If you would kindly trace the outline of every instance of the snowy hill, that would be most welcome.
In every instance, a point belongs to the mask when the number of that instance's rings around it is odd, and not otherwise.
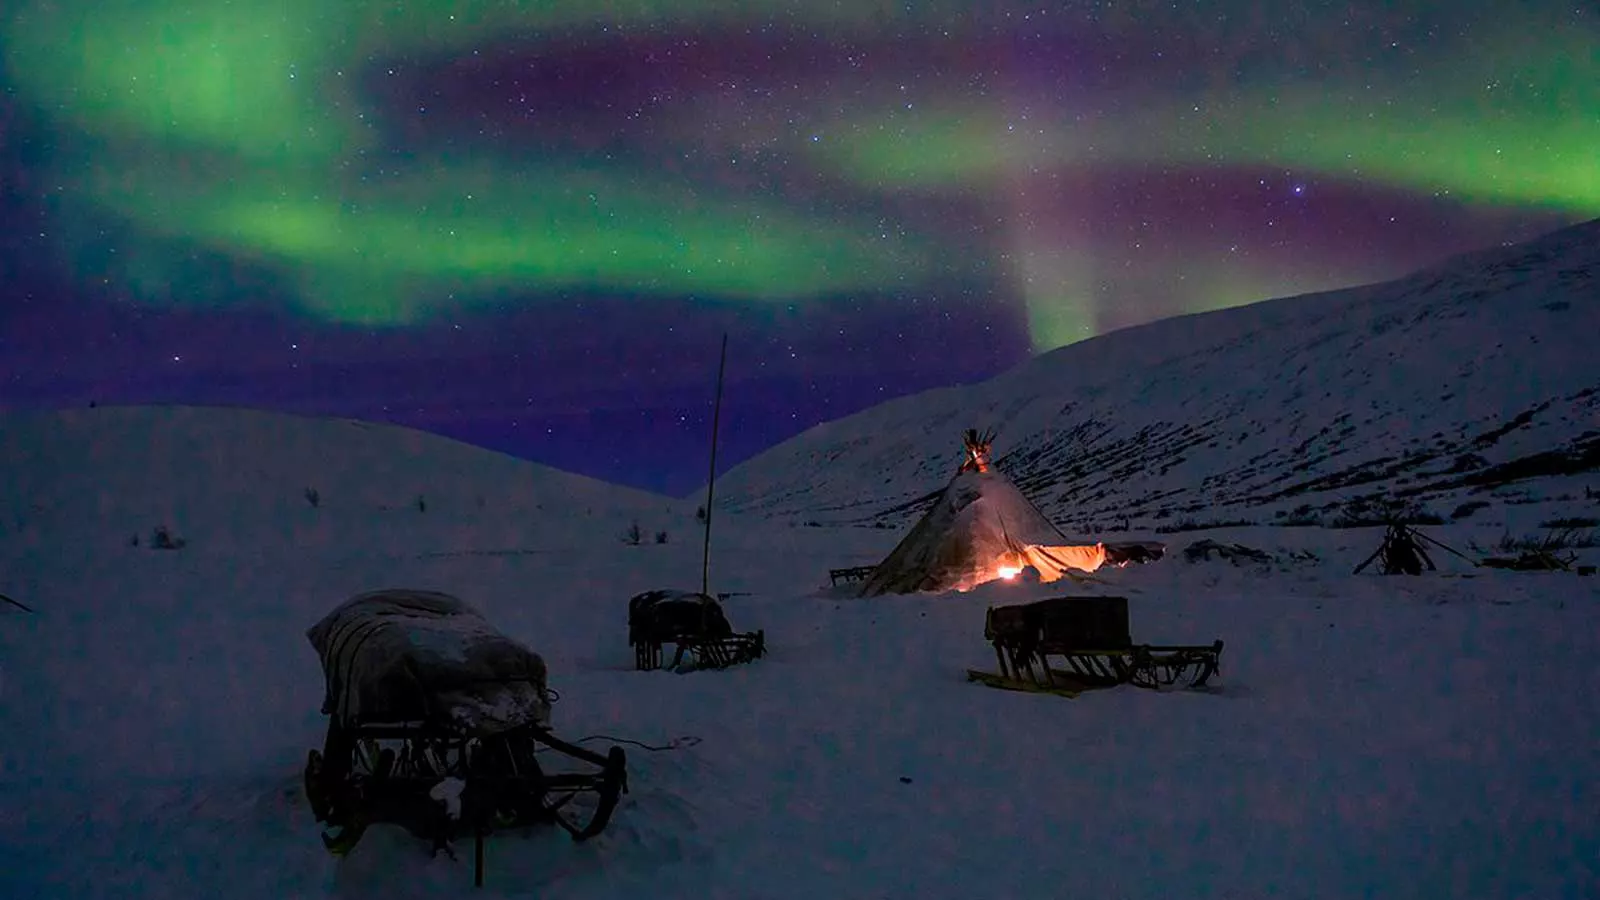
[[[718,500],[728,508],[793,522],[902,524],[920,512],[955,471],[961,428],[997,427],[996,461],[1042,509],[1065,527],[1090,533],[1114,527],[1183,527],[1221,520],[1269,524],[1378,520],[1388,507],[1458,519],[1484,507],[1537,503],[1543,516],[1600,514],[1595,494],[1584,493],[1600,463],[1600,360],[1593,348],[1600,331],[1600,224],[1600,219],[1520,245],[1465,256],[1393,282],[1159,321],[1058,349],[985,383],[911,396],[817,427],[742,464],[717,481]]]
[[[570,531],[572,520],[641,521],[641,529],[668,528],[681,502],[559,471],[416,430],[349,420],[311,418],[242,409],[156,406],[99,408],[0,417],[0,540],[49,548],[147,546],[157,527],[190,544],[222,548],[292,545],[307,549],[337,544],[346,538],[437,550],[466,545],[510,547]]]

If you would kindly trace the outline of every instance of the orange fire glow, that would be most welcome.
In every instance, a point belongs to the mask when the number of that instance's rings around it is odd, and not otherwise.
[[[1000,566],[997,570],[998,576],[1003,579],[1012,579],[1021,572],[1020,568],[1012,566]]]

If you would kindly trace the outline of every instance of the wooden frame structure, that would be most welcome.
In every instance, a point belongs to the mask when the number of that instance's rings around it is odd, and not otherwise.
[[[322,751],[310,750],[304,774],[305,794],[318,821],[327,824],[322,840],[329,851],[341,857],[351,851],[371,824],[396,824],[433,843],[433,852],[454,856],[452,842],[470,834],[474,840],[474,884],[482,887],[484,874],[484,836],[494,831],[546,823],[558,825],[580,843],[603,831],[627,786],[625,751],[613,745],[605,755],[559,739],[542,727],[527,725],[492,734],[477,735],[423,723],[363,723],[350,728],[331,723]],[[535,756],[549,750],[584,765],[585,771],[549,772]],[[593,801],[588,813],[574,816],[568,805],[585,794]]]
[[[876,568],[876,565],[859,566],[833,569],[829,570],[830,584],[835,587],[842,582],[848,583],[865,581]]]
[[[1165,645],[1135,644],[1131,639],[1126,598],[1064,596],[1023,604],[988,608],[985,621],[985,637],[993,644],[999,669],[998,674],[967,669],[969,680],[1004,689],[1047,692],[1073,696],[1085,689],[1129,684],[1154,690],[1172,686],[1203,687],[1219,670],[1223,641],[1217,640],[1209,645]]]
[[[536,653],[499,633],[473,608],[454,597],[436,592],[390,589],[356,595],[306,632],[322,661],[327,732],[322,748],[309,750],[303,776],[305,793],[328,851],[340,857],[352,851],[372,824],[398,825],[454,858],[453,841],[471,835],[475,844],[474,881],[482,886],[484,837],[493,831],[539,824],[555,824],[581,842],[603,831],[627,787],[626,755],[619,746],[600,753],[556,737],[548,728],[550,705],[557,697],[547,686],[545,663]]]
[[[629,644],[634,648],[636,670],[651,671],[662,668],[663,645],[675,644],[675,654],[669,669],[679,670],[686,654],[693,654],[696,668],[720,669],[756,660],[765,655],[764,629],[746,633],[733,633],[717,599],[706,594],[669,590],[655,590],[635,595],[629,602]]]
[[[1397,574],[1420,575],[1425,567],[1427,571],[1436,571],[1437,567],[1423,545],[1429,544],[1446,551],[1464,560],[1475,567],[1480,564],[1441,542],[1404,523],[1393,522],[1387,528],[1383,542],[1376,551],[1353,570],[1352,574],[1359,574],[1375,561],[1379,561],[1380,574],[1390,575]]]

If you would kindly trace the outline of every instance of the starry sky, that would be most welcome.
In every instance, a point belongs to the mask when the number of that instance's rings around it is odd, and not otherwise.
[[[1454,253],[1526,238],[1600,214],[1600,7],[1572,0],[1096,2],[808,0],[546,0],[17,0],[0,18],[0,410],[169,402],[244,406],[403,423],[616,482],[682,495],[703,483],[719,339],[730,335],[720,460],[730,465],[809,427],[906,393],[993,376],[1041,352],[1155,318],[1394,277]]]

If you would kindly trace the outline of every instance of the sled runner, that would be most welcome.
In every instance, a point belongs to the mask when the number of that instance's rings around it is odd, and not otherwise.
[[[452,841],[471,834],[475,841],[475,883],[482,885],[483,835],[496,830],[550,822],[581,842],[603,831],[627,785],[625,751],[613,745],[604,755],[555,737],[549,729],[551,700],[543,658],[495,630],[476,610],[450,595],[428,591],[386,590],[359,595],[342,604],[306,633],[322,661],[326,690],[322,711],[330,719],[323,749],[310,751],[304,774],[306,796],[318,821],[327,825],[322,838],[329,851],[342,856],[353,848],[370,825],[384,823],[401,826],[453,857]],[[545,762],[553,759],[568,764],[563,770]]]
[[[842,582],[849,583],[865,581],[875,569],[876,565],[867,565],[851,567],[829,569],[830,584],[835,587]]]
[[[1202,687],[1217,672],[1223,644],[1165,646],[1133,643],[1130,634],[1126,597],[1055,597],[1031,603],[988,608],[985,621],[985,637],[993,644],[999,667],[998,674],[967,669],[968,679],[991,687],[1074,696],[1085,689],[1126,684],[1155,689],[1173,686]]]
[[[697,668],[723,668],[761,658],[765,652],[764,631],[735,634],[716,598],[702,593],[655,589],[630,598],[628,619],[629,643],[636,651],[636,669],[646,671],[662,668],[663,644],[675,644],[675,654],[670,669],[678,670],[686,653],[693,654]]]

